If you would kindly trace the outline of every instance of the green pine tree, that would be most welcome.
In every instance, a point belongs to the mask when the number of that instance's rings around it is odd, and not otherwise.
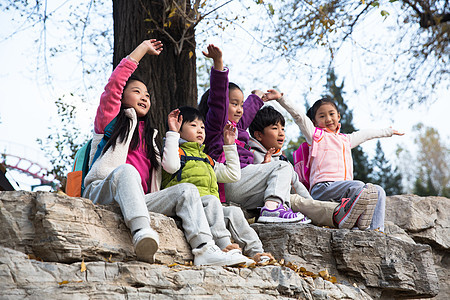
[[[331,98],[336,104],[341,116],[340,124],[341,122],[341,132],[346,133],[350,133],[358,130],[353,125],[353,113],[346,104],[343,98],[344,90],[343,92],[344,82],[339,85],[336,84],[337,77],[332,67],[327,73],[327,82],[325,86],[327,90],[325,95]],[[354,170],[354,179],[366,182],[370,182],[370,175],[372,171],[372,167],[370,163],[367,155],[363,150],[361,146],[358,146],[352,149],[353,164]]]
[[[429,171],[425,177],[423,173],[424,172],[420,172],[417,177],[414,186],[413,193],[420,196],[435,196],[439,195],[437,190],[434,186],[431,179],[431,177]],[[424,176],[426,180],[426,182],[424,182],[424,181]]]
[[[375,157],[372,160],[372,164],[373,170],[370,182],[377,184],[384,188],[387,196],[402,194],[403,192],[402,181],[402,177],[397,168],[392,169],[392,166],[386,158],[383,150],[382,149],[380,141],[377,141]]]

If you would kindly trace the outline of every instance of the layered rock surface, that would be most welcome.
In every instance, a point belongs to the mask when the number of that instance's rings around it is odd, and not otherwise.
[[[319,277],[307,277],[284,266],[274,265],[252,268],[194,267],[183,265],[192,260],[192,254],[181,230],[177,228],[174,220],[159,214],[151,214],[152,226],[159,232],[161,241],[155,265],[135,261],[130,234],[117,207],[94,206],[88,199],[68,197],[44,192],[0,192],[0,284],[2,299],[169,299],[329,299],[412,298],[433,297],[446,300],[448,295],[449,233],[449,199],[434,197],[423,198],[410,195],[388,197],[387,233],[338,230],[307,225],[253,225],[259,234],[266,250],[272,252],[278,260],[284,259],[315,273],[326,270],[337,278],[338,283],[334,284]],[[423,221],[408,219],[422,217]],[[418,211],[424,215],[415,215]]]

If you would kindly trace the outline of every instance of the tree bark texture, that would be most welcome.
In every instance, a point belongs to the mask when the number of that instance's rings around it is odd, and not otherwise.
[[[187,21],[179,12],[169,18],[172,7],[172,13],[174,5],[169,6],[173,1],[180,7],[185,7],[186,15],[192,10],[190,0],[113,0],[114,42],[113,67],[117,66],[121,59],[127,55],[144,40],[154,38],[163,42],[164,49],[159,56],[145,56],[140,62],[136,72],[147,84],[151,98],[151,107],[150,112],[155,126],[163,136],[165,132],[167,116],[170,111],[180,106],[187,105],[197,107],[196,59],[195,52],[195,35],[194,25],[186,25]]]

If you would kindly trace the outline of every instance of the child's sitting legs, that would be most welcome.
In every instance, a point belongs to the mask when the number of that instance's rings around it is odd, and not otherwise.
[[[187,183],[182,183],[163,190],[145,195],[145,201],[149,211],[160,213],[170,216],[179,216],[182,220],[182,226],[187,240],[193,250],[195,265],[219,265],[219,266],[240,264],[246,262],[246,258],[235,253],[226,253],[219,249],[214,243],[207,219],[204,212],[203,207],[198,190],[194,185]]]
[[[273,161],[265,164],[257,164],[249,165],[241,169],[241,180],[233,183],[225,183],[225,192],[227,201],[238,204],[245,209],[253,209],[265,206],[267,201],[274,201],[278,203],[277,209],[270,211],[269,222],[297,222],[303,219],[304,215],[293,213],[289,207],[291,184],[291,167],[286,161]]]
[[[223,206],[223,213],[225,218],[225,222],[226,226],[230,232],[233,239],[242,249],[244,254],[250,257],[252,257],[255,262],[259,262],[266,259],[273,259],[273,256],[269,253],[265,253],[263,247],[262,243],[253,228],[251,228],[244,216],[243,212],[239,207],[233,206]]]

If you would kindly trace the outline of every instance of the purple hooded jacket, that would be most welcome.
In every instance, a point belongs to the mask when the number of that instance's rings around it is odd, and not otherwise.
[[[228,68],[223,71],[217,71],[212,67],[210,81],[210,92],[208,100],[208,111],[206,116],[205,125],[206,136],[205,143],[208,153],[213,159],[218,160],[223,151],[224,138],[223,137],[223,130],[228,121],[229,92],[228,89]],[[253,120],[257,112],[263,105],[263,101],[257,96],[253,94],[245,100],[243,107],[243,116],[237,124],[238,136],[238,140],[246,144],[249,142],[249,135],[247,129]],[[241,168],[253,163],[253,153],[241,146],[237,145]]]

